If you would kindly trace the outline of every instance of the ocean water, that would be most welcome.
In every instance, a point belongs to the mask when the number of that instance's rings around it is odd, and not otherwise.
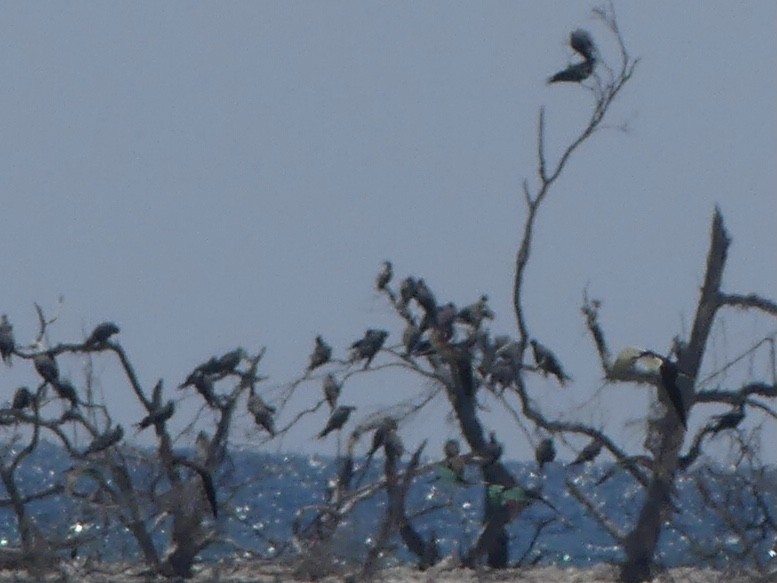
[[[511,562],[583,566],[622,559],[619,547],[566,488],[564,481],[569,478],[625,533],[634,524],[643,500],[643,489],[623,471],[600,485],[595,482],[612,466],[597,464],[568,468],[559,463],[546,464],[543,475],[538,474],[535,463],[506,464],[524,486],[542,489],[542,496],[558,509],[559,514],[542,504],[534,504],[509,525]],[[233,541],[235,545],[214,544],[202,553],[203,560],[216,560],[235,554],[235,547],[270,559],[291,551],[288,545],[295,516],[301,508],[324,503],[327,484],[336,474],[337,460],[330,458],[266,454],[249,451],[232,451],[216,478],[220,502],[225,508],[214,526],[221,537]],[[692,472],[679,476],[674,501],[676,512],[662,532],[657,559],[665,566],[693,565],[723,568],[732,565],[746,541],[726,527],[720,513],[710,512],[704,503]],[[484,498],[483,485],[461,486],[445,482],[433,473],[417,477],[407,502],[407,511],[417,529],[426,537],[434,531],[443,554],[467,549],[478,536]],[[64,536],[99,534],[96,541],[80,546],[78,554],[98,556],[104,560],[140,558],[135,541],[110,512],[98,514],[87,504],[59,495],[27,505],[42,531]],[[766,509],[739,483],[741,477],[723,470],[704,474],[709,496],[721,509],[730,508],[738,518],[757,524],[777,507],[777,473],[771,468],[762,478]],[[385,495],[381,493],[357,505],[348,520],[342,523],[336,534],[342,560],[358,559],[366,553],[385,511]],[[20,467],[19,485],[24,495],[56,484],[72,462],[59,447],[44,442]],[[19,544],[15,518],[7,506],[0,506],[0,547]],[[148,468],[138,464],[132,475],[140,493],[149,482]],[[163,519],[155,524],[154,536],[162,547],[170,524]],[[376,456],[362,483],[378,476],[383,460]],[[396,561],[413,561],[397,537]],[[756,549],[767,561],[771,538]],[[477,480],[476,468],[469,468],[468,480]],[[537,526],[548,521],[532,544]],[[305,521],[313,517],[312,511],[301,514]]]

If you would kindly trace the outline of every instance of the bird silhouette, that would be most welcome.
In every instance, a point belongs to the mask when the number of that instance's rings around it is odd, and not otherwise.
[[[571,378],[565,374],[558,359],[552,351],[532,338],[531,342],[536,366],[542,371],[544,375],[550,374],[554,375],[562,386]]]
[[[589,77],[593,73],[594,67],[594,61],[584,61],[569,66],[565,69],[556,73],[548,79],[547,83],[550,84],[560,82],[581,82]]]
[[[535,451],[535,458],[541,470],[545,464],[554,461],[556,456],[556,450],[552,439],[546,438],[541,440]]]
[[[124,431],[122,425],[117,425],[112,429],[110,429],[94,438],[83,454],[85,456],[103,451],[117,444],[124,436]]]
[[[740,403],[738,406],[727,413],[713,417],[715,419],[715,423],[709,427],[711,433],[715,434],[725,430],[736,429],[745,417],[744,403]]]
[[[598,439],[594,438],[581,450],[577,456],[569,465],[572,466],[581,464],[592,461],[599,455],[602,449],[602,444]]]
[[[385,417],[375,430],[373,434],[372,443],[367,455],[370,457],[374,455],[376,451],[385,445],[388,433],[396,430],[398,426],[396,420],[391,417]]]
[[[33,364],[38,374],[42,377],[44,381],[52,385],[56,385],[59,379],[59,371],[57,363],[52,353],[48,351],[46,352],[39,352],[33,356]]]
[[[391,280],[393,275],[393,269],[391,261],[384,261],[382,270],[379,273],[376,279],[376,289],[379,291],[383,291]]]
[[[315,337],[315,346],[313,351],[310,356],[310,360],[307,371],[311,371],[318,367],[322,366],[330,360],[332,352],[331,346],[326,343],[320,335]]]
[[[683,427],[687,430],[687,410],[681,390],[677,383],[678,379],[681,374],[687,378],[686,374],[681,372],[677,364],[669,359],[652,351],[647,350],[641,353],[638,358],[651,357],[658,360],[660,363],[658,372],[661,380],[661,386],[669,399]]]
[[[341,391],[341,387],[333,373],[328,373],[323,381],[323,392],[326,400],[332,411],[337,405],[337,401]]]
[[[596,47],[590,34],[586,31],[582,29],[575,29],[570,35],[569,43],[572,49],[582,56],[587,61],[594,61],[596,57]]]
[[[318,434],[318,438],[321,439],[331,432],[339,429],[343,427],[347,421],[352,411],[357,408],[353,406],[338,406],[333,411],[323,430]]]
[[[20,411],[32,405],[34,401],[34,396],[26,386],[22,386],[15,391],[12,403],[12,409]]]
[[[15,349],[15,340],[13,332],[13,328],[8,319],[7,315],[3,314],[0,323],[0,355],[5,363],[10,366],[11,362],[11,356]]]
[[[96,326],[85,342],[85,346],[96,346],[104,344],[111,336],[120,332],[119,326],[112,322],[104,322]]]
[[[351,345],[353,362],[363,359],[367,359],[364,368],[368,368],[373,359],[382,347],[385,341],[388,336],[388,332],[384,330],[372,329],[368,329],[363,337],[355,342]]]
[[[411,299],[415,297],[416,292],[417,284],[415,279],[411,277],[407,277],[401,282],[400,287],[400,304],[403,306],[407,306]]]
[[[247,409],[254,417],[255,423],[259,426],[263,427],[273,438],[276,433],[273,415],[276,411],[275,408],[265,403],[262,398],[251,389],[247,402]]]
[[[168,420],[173,416],[175,409],[175,405],[172,400],[167,402],[164,406],[151,412],[142,419],[136,426],[140,432],[141,431],[155,423],[162,423]]]
[[[460,310],[457,316],[458,320],[475,328],[479,328],[484,319],[489,319],[493,320],[494,315],[487,305],[488,299],[488,295],[483,295],[478,302],[466,306]]]

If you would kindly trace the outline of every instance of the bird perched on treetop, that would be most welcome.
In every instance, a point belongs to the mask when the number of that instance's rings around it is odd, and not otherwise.
[[[5,363],[10,366],[11,362],[11,356],[15,348],[15,340],[13,332],[13,328],[8,319],[7,315],[3,314],[0,323],[0,355]]]
[[[535,458],[539,465],[541,470],[545,464],[554,461],[556,454],[555,446],[552,439],[546,438],[540,442],[535,451]]]
[[[326,343],[319,334],[315,339],[315,346],[313,351],[310,356],[310,362],[308,367],[308,371],[311,371],[320,366],[326,363],[330,360],[332,352],[331,346]]]
[[[72,383],[72,382],[66,379],[61,379],[54,383],[52,385],[59,398],[65,399],[70,402],[72,408],[78,407],[79,403],[78,395],[76,389]]]
[[[417,284],[415,280],[411,277],[407,277],[401,282],[400,287],[400,301],[401,305],[406,306],[415,296]]]
[[[85,346],[91,346],[100,345],[104,343],[113,335],[120,331],[119,327],[114,322],[104,322],[96,326],[85,342]]]
[[[353,406],[338,406],[333,411],[324,429],[318,434],[318,438],[320,439],[324,438],[327,434],[335,430],[341,429],[347,421],[352,411],[357,408]]]
[[[265,403],[261,397],[254,392],[253,388],[251,388],[247,403],[247,409],[254,417],[256,424],[267,430],[273,438],[276,434],[273,415],[277,409]]]
[[[531,343],[532,348],[536,365],[545,375],[550,374],[554,375],[563,387],[567,381],[572,379],[565,374],[557,358],[550,349],[549,349],[532,338]]]
[[[388,332],[384,330],[372,329],[368,329],[363,338],[354,342],[351,346],[352,352],[352,358],[354,362],[363,359],[367,359],[364,368],[368,367],[375,356],[382,347],[385,341],[388,336]]]
[[[383,291],[391,280],[393,275],[393,269],[391,261],[384,261],[382,270],[379,273],[376,279],[376,289],[379,291]]]

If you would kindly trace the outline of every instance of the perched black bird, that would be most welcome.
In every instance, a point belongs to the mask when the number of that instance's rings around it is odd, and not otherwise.
[[[34,396],[26,386],[22,386],[15,391],[12,403],[12,409],[20,411],[32,405],[34,401]]]
[[[496,440],[496,435],[494,431],[490,432],[489,441],[486,446],[486,450],[488,455],[488,463],[493,463],[497,461],[501,456],[503,452],[503,445]]]
[[[419,278],[415,284],[415,290],[414,297],[418,304],[422,307],[425,312],[425,319],[430,323],[436,322],[437,310],[437,303],[434,295],[430,289],[426,284],[423,278]],[[424,329],[423,324],[420,328]]]
[[[457,439],[448,439],[443,446],[443,450],[445,458],[450,458],[458,456],[460,453],[460,445]]]
[[[405,355],[409,356],[414,354],[415,349],[419,342],[422,336],[422,331],[412,322],[410,321],[403,332],[402,341],[405,348]]]
[[[366,359],[365,368],[369,366],[375,355],[379,352],[388,336],[388,332],[384,330],[368,329],[362,339],[358,340],[351,345],[352,353],[352,359],[355,361]]]
[[[234,372],[236,368],[240,363],[245,355],[245,352],[240,348],[223,354],[217,361],[215,374],[225,374]]]
[[[109,448],[117,444],[124,436],[124,431],[122,425],[116,425],[113,429],[109,429],[104,433],[96,437],[84,452],[84,456],[99,452]]]
[[[370,449],[367,455],[371,456],[386,443],[386,438],[389,432],[394,431],[398,428],[396,420],[390,417],[385,417],[375,431],[373,437]]]
[[[326,363],[330,360],[332,352],[331,346],[326,343],[320,335],[315,337],[315,346],[310,358],[310,362],[307,370],[311,371],[320,366]]]
[[[391,280],[393,275],[393,269],[391,261],[386,261],[383,263],[383,267],[376,279],[376,289],[379,291],[383,291]]]
[[[571,65],[565,69],[555,74],[548,79],[547,83],[550,84],[558,82],[581,82],[589,77],[593,71],[595,62],[586,60],[582,62]]]
[[[65,399],[69,401],[72,408],[78,407],[79,401],[77,392],[73,384],[68,379],[62,379],[52,385],[59,398]]]
[[[0,323],[0,355],[5,363],[10,366],[11,362],[11,356],[15,349],[15,340],[13,332],[13,328],[8,319],[7,315],[3,314]]]
[[[415,297],[417,285],[416,280],[411,277],[407,277],[401,282],[400,287],[400,299],[401,305],[405,306]]]
[[[535,451],[535,458],[539,465],[541,470],[545,464],[554,461],[556,454],[555,446],[552,439],[546,438],[540,442]]]
[[[681,374],[687,378],[686,374],[681,372],[677,363],[652,351],[644,351],[637,358],[642,358],[647,356],[657,359],[660,363],[658,371],[661,380],[661,384],[673,407],[683,427],[687,430],[687,410],[681,390],[677,383],[678,378]]]
[[[595,62],[596,56],[596,49],[591,35],[586,31],[582,29],[575,29],[570,35],[569,43],[572,49],[582,56],[587,61]]]
[[[337,401],[341,391],[341,386],[337,381],[336,377],[331,373],[326,375],[323,381],[323,390],[325,398],[331,409],[334,409],[337,405]]]
[[[318,438],[320,439],[324,438],[327,434],[335,430],[341,429],[347,421],[352,411],[357,408],[353,406],[338,406],[333,411],[324,429],[318,434]]]
[[[582,464],[594,460],[600,453],[602,449],[602,443],[598,440],[594,438],[582,449],[575,459],[568,465],[572,466]]]
[[[710,431],[714,434],[725,430],[736,429],[745,417],[744,407],[744,403],[740,403],[737,407],[725,414],[716,416],[713,418],[716,420],[715,424],[710,426]]]
[[[247,402],[247,409],[254,417],[256,424],[262,427],[273,437],[276,433],[273,416],[275,412],[275,408],[265,403],[261,397],[251,390]]]
[[[402,456],[404,452],[404,445],[397,431],[392,429],[388,431],[385,437],[384,448],[387,457],[399,460]]]
[[[273,415],[273,412],[270,408],[266,407],[254,413],[254,418],[255,422],[258,426],[263,427],[273,438],[276,434],[276,432]]]
[[[450,302],[442,306],[437,306],[435,320],[432,324],[446,341],[451,339],[454,333],[453,325],[459,312],[454,304]],[[423,329],[427,327],[422,321],[421,328]],[[429,315],[427,311],[427,316]]]
[[[164,422],[170,419],[174,413],[175,405],[173,401],[168,401],[166,405],[146,415],[136,426],[140,432],[153,424]]]
[[[119,327],[114,322],[104,322],[96,326],[85,342],[85,346],[94,346],[103,344],[113,335],[120,331]]]
[[[33,356],[33,363],[36,370],[43,380],[55,386],[59,379],[59,370],[54,356],[49,352],[39,352]]]
[[[566,381],[571,380],[564,372],[557,358],[552,351],[532,338],[531,342],[536,366],[542,371],[544,375],[550,374],[554,375],[563,387]]]
[[[475,328],[479,328],[481,326],[483,319],[493,319],[494,315],[487,305],[488,299],[488,295],[483,295],[478,302],[469,305],[461,309],[457,316],[458,320]]]

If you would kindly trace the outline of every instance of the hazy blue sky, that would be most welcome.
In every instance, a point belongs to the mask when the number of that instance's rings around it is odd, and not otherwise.
[[[590,4],[562,2],[274,2],[6,3],[0,23],[0,170],[3,192],[0,214],[0,310],[8,313],[22,342],[35,334],[34,300],[51,310],[62,293],[66,302],[51,342],[76,340],[102,320],[113,319],[123,328],[120,337],[147,385],[162,376],[171,390],[199,361],[237,346],[268,347],[263,369],[276,387],[302,371],[318,332],[341,354],[368,327],[387,327],[397,341],[401,328],[371,286],[382,259],[392,259],[397,275],[423,275],[442,301],[466,304],[487,292],[498,317],[492,330],[513,333],[515,326],[510,301],[515,252],[525,214],[519,184],[535,175],[537,110],[546,105],[549,151],[556,154],[585,121],[592,96],[579,86],[544,84],[570,57],[567,34],[579,25],[590,30],[606,55],[613,56],[607,31],[591,17]],[[719,204],[733,240],[725,277],[725,290],[774,296],[777,289],[777,107],[777,3],[708,1],[616,2],[620,25],[631,53],[643,60],[609,117],[613,125],[628,121],[631,132],[607,131],[596,135],[571,162],[541,212],[526,288],[529,330],[555,350],[576,382],[567,390],[534,378],[531,389],[549,410],[586,402],[600,385],[601,372],[579,311],[583,287],[603,301],[602,322],[614,350],[633,343],[665,351],[674,335],[688,332],[703,274],[712,209]],[[612,428],[642,416],[651,390],[614,385],[571,415]],[[773,320],[729,312],[704,365],[707,373],[776,329]],[[412,378],[384,375],[348,385],[342,398],[368,413],[420,387]],[[105,393],[123,424],[142,414],[107,356],[94,362]],[[442,399],[401,430],[410,446],[434,430],[438,441],[457,434]],[[334,443],[310,439],[326,416],[324,411],[271,450],[333,451]],[[511,457],[526,457],[532,446],[504,415],[489,412]],[[722,379],[724,388],[752,378],[768,379],[762,359],[755,358]],[[35,379],[22,363],[2,372],[6,396],[19,383]],[[84,360],[64,357],[59,366],[79,384]],[[642,443],[639,425],[617,431],[632,448]],[[258,433],[236,433],[236,442],[257,442]],[[301,389],[319,397],[318,381]],[[772,420],[767,437],[777,439]]]

